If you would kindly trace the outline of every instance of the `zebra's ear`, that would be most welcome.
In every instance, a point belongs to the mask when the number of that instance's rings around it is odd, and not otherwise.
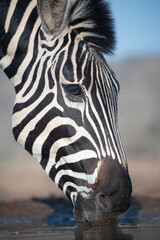
[[[68,0],[37,0],[38,11],[42,21],[43,25],[48,31],[49,33],[53,35],[57,35],[61,33],[66,27],[68,23],[69,19],[69,15],[70,9],[69,5],[70,1]]]

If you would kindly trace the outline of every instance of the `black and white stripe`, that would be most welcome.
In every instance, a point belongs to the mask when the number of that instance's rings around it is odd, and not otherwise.
[[[9,0],[5,1],[0,0],[0,6],[3,11],[3,19],[0,31],[2,36],[0,38],[0,66],[11,80],[14,85],[16,93],[16,98],[13,113],[13,131],[16,141],[20,143],[25,149],[37,159],[50,177],[64,192],[74,203],[77,192],[81,192],[82,197],[87,197],[92,190],[92,186],[96,183],[102,159],[109,158],[127,167],[126,160],[119,134],[117,119],[117,98],[119,89],[119,85],[112,71],[107,64],[100,52],[111,53],[114,48],[114,36],[113,25],[108,5],[104,5],[103,1],[85,0],[80,1],[76,0],[60,1],[59,9],[65,9],[65,13],[62,13],[56,16],[56,9],[52,9],[55,16],[49,15],[46,9],[50,7],[48,1],[38,1],[39,15],[37,11],[37,0]],[[68,93],[66,86],[75,84],[80,90],[82,94],[73,95]],[[51,28],[55,22],[55,28]],[[43,9],[48,2],[48,6]]]

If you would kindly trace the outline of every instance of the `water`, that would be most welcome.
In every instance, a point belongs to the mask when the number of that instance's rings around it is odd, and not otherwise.
[[[119,228],[113,230],[111,229],[99,228],[93,227],[95,228],[87,228],[74,225],[75,226],[47,226],[31,227],[31,226],[19,228],[15,228],[8,230],[2,231],[0,235],[0,239],[7,240],[7,239],[12,240],[12,239],[29,240],[37,240],[35,239],[42,240],[40,239],[47,240],[54,240],[52,239],[61,240],[109,240],[133,240],[131,239],[138,240],[159,240],[160,238],[160,228],[157,226],[135,226],[130,225],[126,226],[119,226]]]
[[[43,209],[43,215],[38,220],[37,214],[35,209],[34,212],[30,211],[31,202],[28,202],[27,207],[27,212],[26,210],[19,215],[19,211],[16,216],[15,213],[20,209],[20,205],[16,203],[9,206],[10,211],[13,210],[14,214],[7,216],[6,211],[3,206],[3,204],[0,204],[0,239],[6,240],[7,239],[12,240],[16,239],[23,240],[42,240],[73,240],[129,240],[160,240],[160,199],[153,199],[139,198],[138,200],[134,201],[131,208],[122,218],[117,227],[109,226],[96,226],[92,227],[88,225],[77,225],[74,220],[72,212],[72,205],[68,202],[61,200],[50,199],[44,200],[35,200],[37,205],[37,201],[41,202],[42,206],[38,204],[38,209]],[[46,208],[43,207],[47,204],[51,207],[55,206],[54,207],[54,211],[50,214],[45,215]],[[23,207],[27,203],[22,202]],[[18,206],[16,210],[15,205]],[[5,212],[5,218],[3,212]],[[34,214],[36,216],[34,219]]]

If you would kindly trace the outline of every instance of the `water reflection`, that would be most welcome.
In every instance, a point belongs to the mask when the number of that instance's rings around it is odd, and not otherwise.
[[[7,239],[12,240],[16,239],[25,240],[31,240],[35,239],[42,240],[55,240],[53,239],[60,240],[133,240],[131,239],[138,240],[149,240],[153,239],[155,240],[159,240],[160,232],[160,225],[156,226],[152,224],[153,225],[140,225],[142,226],[136,225],[124,225],[119,227],[107,226],[108,227],[100,226],[96,227],[71,225],[66,226],[50,226],[45,224],[45,225],[36,226],[31,225],[20,227],[15,227],[3,229],[3,231],[0,231],[0,239]]]
[[[133,238],[131,235],[123,233],[118,227],[110,226],[104,227],[100,227],[100,226],[98,227],[92,227],[87,229],[86,227],[77,227],[75,231],[75,240],[132,240]]]

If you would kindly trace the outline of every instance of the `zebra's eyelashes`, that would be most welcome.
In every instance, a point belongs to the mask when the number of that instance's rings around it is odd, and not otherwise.
[[[68,99],[74,102],[83,102],[83,100],[85,97],[84,91],[83,87],[79,84],[63,84],[63,87],[67,97],[68,97]]]

